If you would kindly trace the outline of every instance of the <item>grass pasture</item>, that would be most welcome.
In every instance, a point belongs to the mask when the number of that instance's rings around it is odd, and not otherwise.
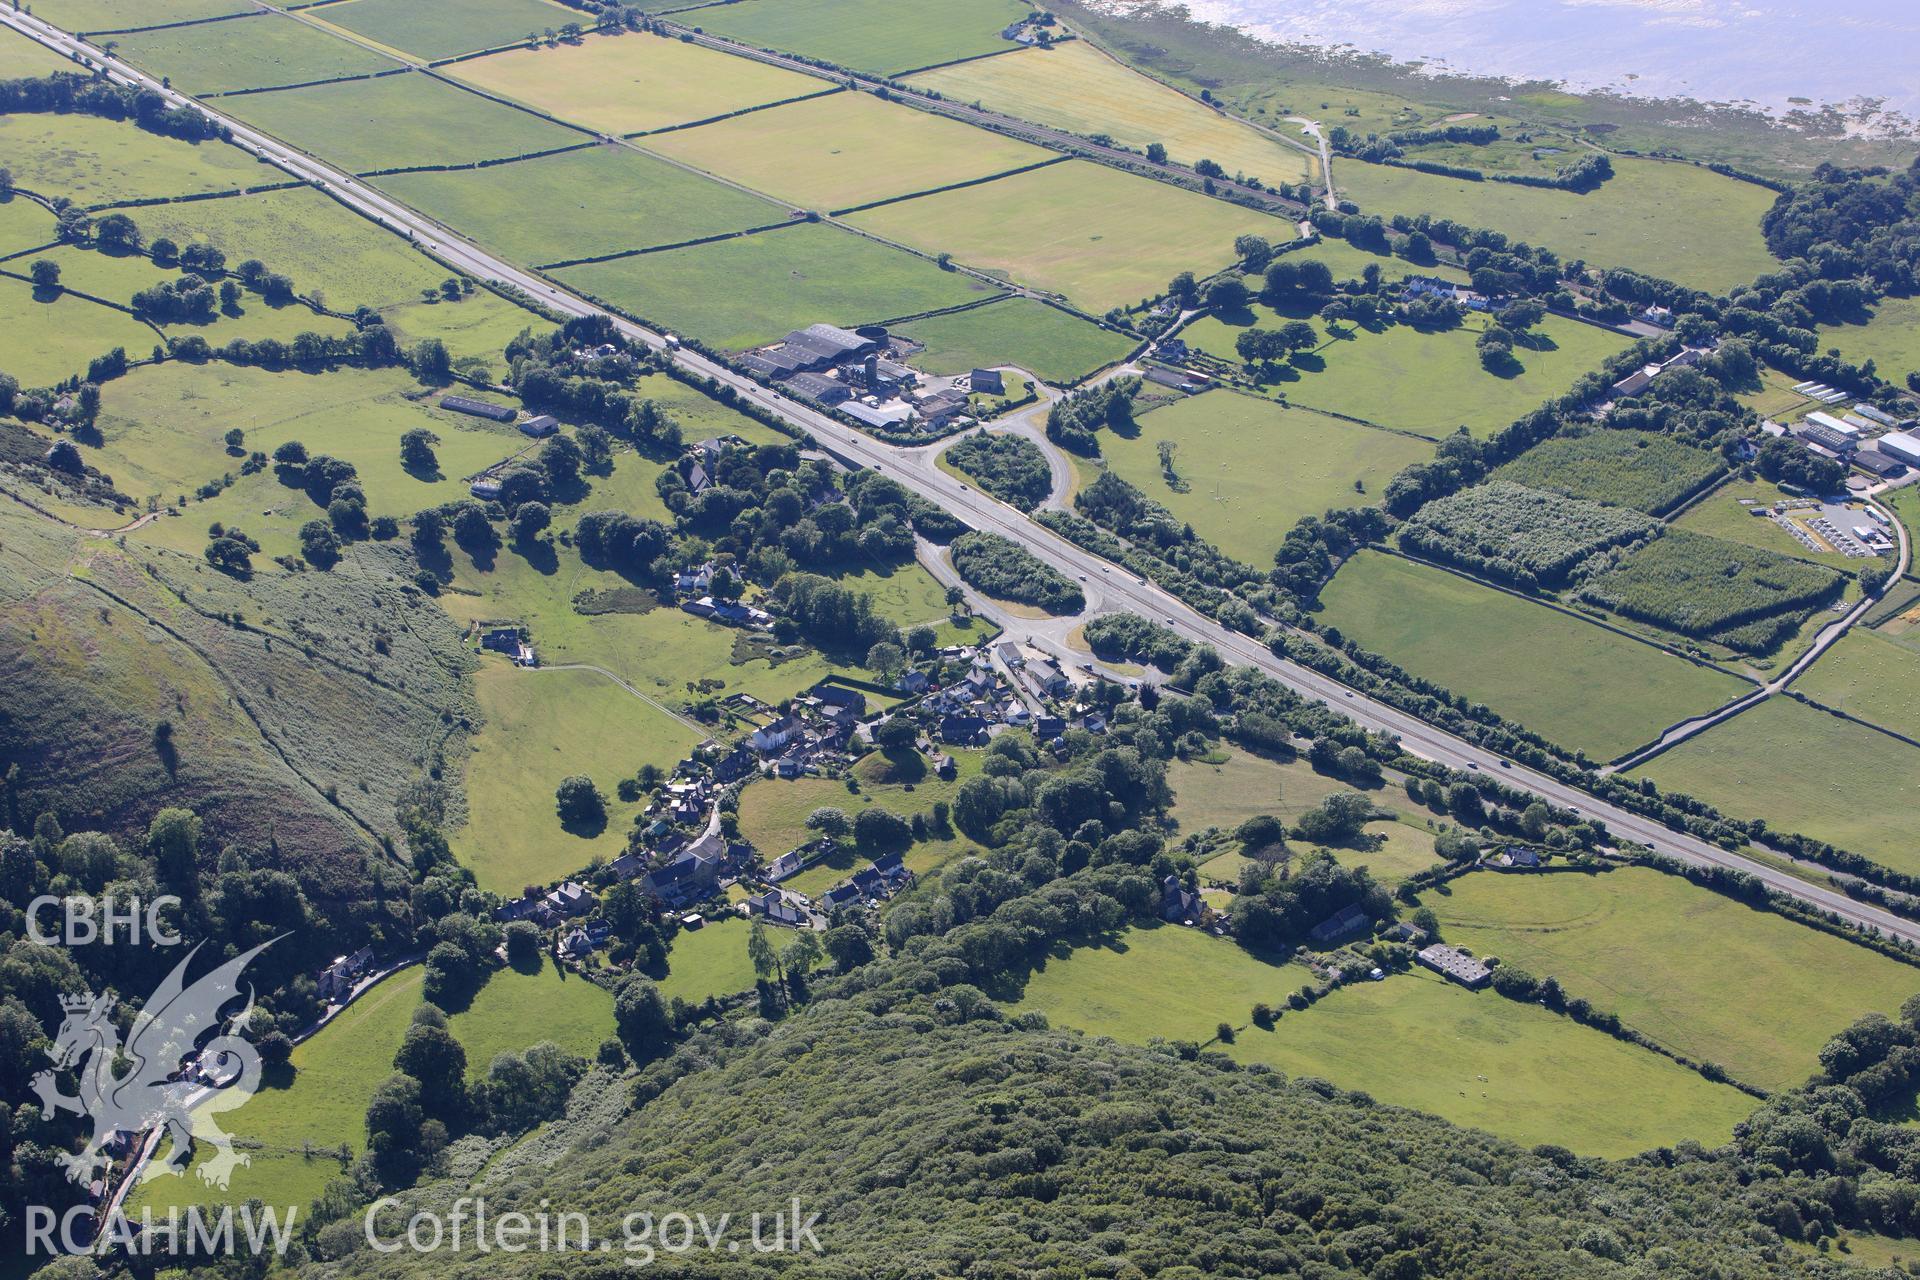
[[[56,222],[52,213],[37,203],[22,196],[13,195],[0,200],[0,256],[10,255],[53,243],[57,238]],[[20,270],[20,264],[12,264],[9,269]]]
[[[1920,874],[1920,854],[1912,838],[1912,816],[1920,802],[1920,749],[1787,698],[1777,697],[1652,759],[1633,775],[1651,777],[1663,790],[1691,794],[1734,816],[1763,818],[1777,831],[1794,832],[1830,842],[1908,874]]]
[[[484,1077],[496,1055],[520,1052],[547,1040],[570,1053],[592,1060],[601,1042],[615,1034],[611,993],[583,978],[557,968],[550,958],[542,955],[538,970],[522,971],[510,967],[496,970],[465,1009],[449,1014],[449,1029],[466,1052],[469,1079]]]
[[[1472,181],[1388,166],[1347,161],[1335,164],[1335,183],[1366,212],[1382,215],[1431,213],[1483,227],[1599,265],[1630,268],[1696,288],[1725,292],[1779,266],[1765,247],[1758,222],[1776,198],[1772,191],[1689,164],[1614,156],[1615,175],[1594,192],[1583,194],[1504,183]]]
[[[379,179],[379,186],[406,203],[524,263],[541,265],[684,241],[782,221],[785,209],[625,148],[602,146],[477,170],[399,174]],[[529,217],[527,210],[544,205],[545,217]]]
[[[1287,1012],[1269,1032],[1249,1026],[1252,1003],[1276,1005],[1310,978],[1303,968],[1272,965],[1221,939],[1165,925],[1132,929],[1108,946],[1084,948],[1051,960],[1028,980],[1018,1008],[1040,1010],[1054,1023],[1139,1044],[1152,1036],[1208,1041],[1221,1020],[1241,1028],[1228,1053],[1244,1062],[1264,1062],[1297,1076],[1320,1076],[1344,1088],[1368,1091],[1381,1102],[1420,1109],[1524,1143],[1555,1142],[1585,1154],[1617,1157],[1691,1137],[1716,1146],[1754,1105],[1752,1100],[1661,1058],[1536,1007],[1464,990],[1420,972],[1342,988],[1304,1012]]]
[[[639,805],[621,802],[613,792],[618,779],[649,763],[668,769],[704,736],[622,690],[598,672],[574,670],[526,671],[492,661],[477,672],[476,691],[484,719],[468,767],[468,822],[452,839],[455,851],[483,888],[512,898],[527,883],[541,884],[585,866],[595,855],[610,859],[624,852],[626,830]],[[554,810],[554,792],[562,778],[574,774],[591,776],[607,799],[607,822],[601,831],[564,831]]]
[[[286,142],[356,172],[424,165],[453,165],[520,155],[587,142],[587,136],[452,86],[422,73],[403,74],[247,95],[224,102],[224,108]]]
[[[1291,226],[1284,221],[1145,178],[1076,160],[970,187],[893,204],[850,216],[851,224],[931,254],[949,252],[959,262],[1062,296],[1093,314],[1159,294],[1179,271],[1210,272],[1228,264],[1236,236],[1253,233],[1280,239],[1290,238]]]
[[[392,61],[297,18],[278,13],[260,13],[233,20],[193,26],[159,29],[117,37],[116,55],[154,75],[168,77],[177,89],[195,95],[290,85],[391,70]]]
[[[871,73],[899,73],[959,59],[1016,48],[998,37],[1003,28],[1033,11],[1018,0],[745,0],[701,10],[697,21],[705,31],[757,47],[796,53]]]
[[[1725,464],[1715,455],[1660,434],[1634,430],[1596,430],[1580,436],[1559,436],[1541,443],[1499,469],[1492,477],[1589,501],[1628,506],[1655,515],[1666,512],[1722,470]]]
[[[681,930],[670,945],[667,975],[658,983],[663,996],[670,1001],[677,997],[693,1004],[755,988],[757,976],[747,955],[749,925],[736,919],[711,920],[698,930]]]
[[[974,752],[954,753],[959,776],[948,782],[935,777],[924,758],[904,749],[891,753],[873,753],[858,763],[851,774],[861,789],[851,792],[844,781],[819,778],[761,779],[743,789],[739,811],[741,835],[768,861],[817,837],[806,826],[806,818],[821,807],[839,808],[854,819],[866,808],[877,807],[909,819],[915,814],[929,814],[935,801],[952,801],[961,783],[978,770],[981,758]],[[832,886],[866,861],[849,850],[829,868],[812,868],[784,882],[784,886],[813,896]]]
[[[832,86],[807,76],[666,37],[630,33],[618,36],[590,35],[579,42],[550,48],[512,50],[454,65],[447,73],[467,83],[566,120],[614,135],[638,133],[715,117],[750,107],[820,92]]]
[[[1342,781],[1316,773],[1303,758],[1284,762],[1232,749],[1219,759],[1197,759],[1172,763],[1167,776],[1175,798],[1172,815],[1182,832],[1193,834],[1214,826],[1229,832],[1249,818],[1268,814],[1291,822],[1329,796],[1353,790]]]
[[[78,73],[81,69],[67,58],[48,49],[37,42],[10,29],[0,30],[0,80],[24,78],[40,78],[63,70]]]
[[[471,356],[486,358],[495,374],[504,371],[504,347],[525,328],[540,331],[551,327],[545,319],[487,290],[477,287],[473,293],[456,301],[445,300],[404,302],[381,308],[382,318],[406,345],[434,337],[443,341],[455,360]]]
[[[578,11],[540,0],[347,0],[312,11],[309,15],[383,45],[430,61],[525,40],[528,35],[578,21]]]
[[[83,206],[139,198],[198,194],[282,181],[285,175],[235,147],[216,141],[193,143],[165,137],[140,129],[131,123],[74,113],[0,115],[0,151],[16,185],[48,197],[67,196]],[[143,229],[152,209],[135,210]]]
[[[226,1192],[209,1189],[191,1169],[185,1177],[155,1174],[153,1164],[130,1200],[131,1210],[149,1204],[160,1217],[168,1208],[258,1199],[271,1207],[299,1206],[302,1210],[345,1170],[331,1154],[344,1147],[357,1156],[364,1148],[366,1107],[380,1084],[393,1072],[392,1062],[421,999],[424,971],[418,967],[396,973],[365,993],[318,1033],[293,1049],[290,1078],[269,1081],[247,1105],[221,1118],[221,1126],[249,1144],[250,1165],[236,1171]]]
[[[854,326],[884,318],[957,305],[990,294],[991,287],[963,274],[942,271],[932,263],[823,224],[802,224],[754,235],[557,270],[555,277],[632,313],[672,325],[717,346],[738,349],[765,343],[792,329],[818,321]]]
[[[1835,1033],[1870,1010],[1896,1015],[1904,999],[1920,990],[1920,969],[1652,869],[1632,867],[1603,874],[1469,875],[1424,896],[1449,942],[1547,978],[1684,1056],[1718,1063],[1744,1082],[1773,1091],[1797,1086],[1818,1070],[1817,1050]],[[1697,963],[1711,953],[1712,965]]]
[[[1121,145],[1143,152],[1150,143],[1163,143],[1172,161],[1189,165],[1210,158],[1227,171],[1271,184],[1301,182],[1319,169],[1312,157],[1121,64],[1087,41],[1075,40],[1047,49],[1034,48],[933,70],[911,77],[911,83],[953,99],[1085,136],[1105,134]]]
[[[1723,704],[1750,688],[1734,677],[1704,668],[1574,617],[1422,564],[1368,550],[1349,560],[1322,593],[1321,621],[1409,670],[1436,681],[1568,747],[1605,761],[1651,740],[1667,725]]]
[[[1051,151],[862,93],[844,92],[792,103],[646,139],[646,148],[805,209],[834,211],[1008,171],[1055,158]]]
[[[1920,370],[1920,297],[1886,297],[1876,304],[1869,320],[1865,323],[1822,326],[1817,330],[1820,351],[1836,346],[1846,360],[1858,364],[1873,359],[1881,376],[1896,385],[1903,384],[1906,374]]]
[[[1915,648],[1879,631],[1855,627],[1801,676],[1792,688],[1811,699],[1920,741],[1920,654]]]
[[[91,360],[122,346],[133,355],[146,354],[158,339],[153,330],[124,313],[65,293],[46,295],[27,282],[0,277],[0,331],[8,335],[0,366],[26,387],[50,386],[73,376],[84,376]]]
[[[935,375],[964,373],[973,369],[1012,364],[1056,385],[1068,384],[1126,356],[1135,344],[1132,338],[1103,328],[1034,299],[1013,297],[984,306],[900,325],[898,333],[924,343],[927,349],[912,359],[915,365]]]
[[[33,6],[36,15],[68,30],[82,33],[125,30],[157,24],[192,21],[251,11],[254,7],[245,0],[40,0]]]
[[[1227,391],[1216,391],[1176,401],[1138,417],[1135,435],[1103,434],[1101,449],[1112,471],[1188,522],[1206,540],[1251,565],[1268,566],[1286,533],[1302,516],[1369,503],[1403,467],[1433,457],[1432,443]],[[1162,446],[1172,446],[1172,481],[1159,459]]]

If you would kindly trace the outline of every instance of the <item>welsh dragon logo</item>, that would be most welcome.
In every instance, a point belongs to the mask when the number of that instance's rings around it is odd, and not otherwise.
[[[31,1081],[47,1119],[68,1111],[92,1120],[92,1133],[83,1149],[59,1156],[70,1180],[85,1185],[112,1165],[107,1149],[118,1133],[138,1135],[162,1126],[171,1146],[157,1173],[184,1173],[197,1136],[213,1149],[197,1172],[206,1183],[225,1190],[234,1170],[251,1162],[234,1150],[233,1139],[214,1122],[214,1114],[242,1106],[260,1087],[261,1065],[257,1049],[241,1036],[254,1008],[253,987],[245,987],[245,1006],[222,1026],[220,1011],[241,997],[240,976],[250,962],[275,939],[249,950],[188,985],[185,973],[201,946],[196,945],[151,995],[122,1044],[110,1017],[114,994],[62,997],[66,1016],[49,1054],[55,1068],[39,1072]],[[61,1094],[55,1072],[72,1068],[77,1074],[78,1096]],[[200,1038],[216,1028],[220,1032],[202,1045]]]

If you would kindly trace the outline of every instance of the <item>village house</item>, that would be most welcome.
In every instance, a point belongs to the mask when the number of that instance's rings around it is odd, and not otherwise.
[[[800,871],[803,865],[803,852],[799,848],[780,855],[773,860],[768,869],[767,878],[770,882],[777,883]]]
[[[791,715],[783,716],[771,723],[755,730],[746,741],[757,752],[768,754],[786,746],[800,734],[803,726]]]
[[[1192,923],[1199,916],[1202,905],[1200,898],[1185,887],[1177,875],[1169,874],[1162,881],[1162,918],[1172,923]]]
[[[778,889],[770,889],[761,895],[750,897],[742,904],[749,914],[761,916],[768,924],[793,928],[809,927],[811,921],[807,914],[797,906],[787,900]]]
[[[1005,386],[1002,374],[996,370],[976,368],[968,376],[968,386],[973,393],[986,395],[1001,396],[1005,394]]]
[[[1324,946],[1347,938],[1366,928],[1370,923],[1370,918],[1364,909],[1357,905],[1349,905],[1338,913],[1315,926],[1310,932],[1311,940]]]
[[[371,947],[364,946],[351,954],[338,957],[322,971],[316,983],[317,994],[329,1003],[342,1002],[348,998],[359,979],[372,968],[374,957]]]
[[[561,918],[570,918],[587,913],[596,905],[596,900],[586,888],[577,882],[569,880],[544,895],[543,904]]]

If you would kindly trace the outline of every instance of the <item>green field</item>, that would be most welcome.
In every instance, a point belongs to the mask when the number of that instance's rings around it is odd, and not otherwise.
[[[1324,590],[1321,622],[1411,671],[1479,702],[1556,742],[1600,760],[1611,759],[1656,737],[1666,726],[1725,703],[1750,688],[1734,677],[1703,668],[1592,624],[1438,569],[1368,550],[1348,561]]]
[[[942,271],[934,264],[827,225],[805,224],[688,248],[646,254],[555,271],[556,279],[639,316],[675,327],[716,346],[738,349],[770,342],[791,329],[820,321],[851,327],[894,316],[958,305],[988,294],[991,287],[959,273]]]
[[[1181,831],[1192,834],[1214,826],[1230,832],[1248,818],[1270,814],[1290,822],[1331,795],[1353,790],[1340,780],[1315,773],[1305,760],[1282,762],[1236,750],[1226,752],[1223,758],[1177,761],[1169,766],[1168,779],[1176,800],[1171,813]]]
[[[476,691],[483,720],[467,770],[469,821],[453,838],[453,848],[484,889],[511,897],[527,884],[544,884],[585,867],[596,855],[610,860],[625,851],[627,830],[640,805],[620,802],[614,792],[617,781],[649,763],[668,770],[705,736],[631,695],[597,672],[570,670],[525,671],[491,660],[478,672]],[[554,791],[563,778],[576,774],[591,776],[607,799],[608,818],[603,831],[576,833],[563,829],[555,812]]]
[[[527,154],[586,142],[584,135],[416,72],[242,96],[224,104],[226,109],[284,141],[355,172],[424,165],[453,165]]]
[[[1823,326],[1817,329],[1820,350],[1837,347],[1845,359],[1859,365],[1873,359],[1881,377],[1896,385],[1902,385],[1907,374],[1920,370],[1920,297],[1887,297],[1875,304],[1870,320],[1866,323]]]
[[[286,175],[221,142],[191,143],[155,135],[131,124],[78,113],[0,115],[0,151],[16,185],[50,198],[66,195],[82,206],[147,197],[197,194],[282,181]],[[144,228],[148,208],[135,211]]]
[[[1125,357],[1136,343],[1132,338],[1097,326],[1064,311],[1029,298],[1015,297],[988,305],[911,322],[898,327],[897,333],[924,343],[927,349],[912,358],[915,365],[932,374],[964,374],[974,368],[1014,365],[1056,385],[1070,383]]]
[[[1687,793],[1739,818],[1764,818],[1773,829],[1824,840],[1909,874],[1920,874],[1920,852],[1912,840],[1911,818],[1920,802],[1920,750],[1785,697],[1775,697],[1651,760],[1634,775],[1652,777],[1663,790]]]
[[[1594,192],[1583,194],[1504,183],[1468,181],[1401,168],[1346,161],[1335,163],[1335,183],[1366,212],[1382,215],[1432,213],[1476,227],[1486,227],[1597,265],[1629,268],[1693,287],[1722,292],[1779,266],[1765,247],[1758,222],[1776,198],[1772,191],[1691,165],[1614,156],[1615,176]]]
[[[54,215],[42,206],[23,196],[12,195],[0,200],[0,256],[9,255],[53,243],[58,238]]]
[[[1476,436],[1492,436],[1549,399],[1565,393],[1580,376],[1595,369],[1627,344],[1623,336],[1559,316],[1548,316],[1531,332],[1541,345],[1513,349],[1519,370],[1498,375],[1483,368],[1474,342],[1492,321],[1482,313],[1470,313],[1456,329],[1436,331],[1398,324],[1374,331],[1343,324],[1335,338],[1324,321],[1311,320],[1322,336],[1321,346],[1284,368],[1274,390],[1290,402],[1336,412],[1385,426],[1440,438],[1464,425]],[[1182,333],[1191,344],[1229,361],[1239,361],[1234,345],[1239,333],[1249,327],[1275,329],[1290,319],[1257,302],[1233,316],[1202,318]]]
[[[1694,503],[1674,521],[1672,527],[1850,571],[1859,564],[1838,552],[1813,552],[1768,517],[1749,514],[1753,504],[1767,507],[1787,496],[1778,486],[1764,480],[1744,480],[1737,476]]]
[[[1053,159],[1057,153],[862,93],[842,92],[647,138],[647,148],[797,206],[823,211],[837,210],[975,179]]]
[[[497,969],[464,1010],[449,1014],[448,1027],[466,1051],[469,1078],[484,1078],[496,1056],[503,1053],[521,1053],[536,1043],[551,1042],[570,1053],[592,1060],[602,1042],[615,1034],[611,993],[577,975],[558,969],[550,958],[542,956],[538,970]]]
[[[226,1193],[208,1188],[191,1169],[185,1177],[155,1174],[153,1164],[129,1206],[150,1205],[162,1216],[167,1207],[256,1199],[276,1209],[295,1205],[302,1210],[345,1170],[330,1154],[344,1146],[357,1156],[364,1148],[366,1108],[377,1088],[393,1071],[392,1063],[420,1000],[424,971],[416,967],[391,976],[364,994],[318,1033],[294,1049],[290,1082],[271,1081],[245,1106],[219,1118],[220,1127],[260,1147],[246,1151],[252,1163],[236,1172]]]
[[[563,119],[614,135],[642,132],[707,119],[750,107],[830,90],[832,86],[808,76],[669,38],[630,33],[623,36],[589,35],[577,44],[500,53],[447,68],[456,78]]]
[[[1311,977],[1303,967],[1270,965],[1224,940],[1172,926],[1128,930],[1114,945],[1082,949],[1048,963],[1028,981],[1018,1007],[1043,1011],[1053,1023],[1138,1043],[1155,1036],[1206,1041],[1221,1020],[1240,1028],[1230,1055],[1370,1093],[1381,1102],[1420,1109],[1524,1143],[1553,1142],[1586,1154],[1618,1157],[1690,1137],[1717,1146],[1755,1105],[1752,1099],[1663,1059],[1541,1009],[1485,993],[1470,993],[1421,971],[1338,990],[1307,1011],[1285,1013],[1270,1032],[1249,1026],[1254,1001],[1278,1006]]]
[[[87,32],[130,29],[154,24],[191,21],[249,11],[254,7],[245,0],[39,0],[32,8],[37,16],[72,31]]]
[[[629,149],[605,146],[475,170],[402,174],[379,179],[382,188],[416,208],[530,266],[684,241],[781,221],[785,209]],[[541,217],[527,216],[534,206],[544,210]]]
[[[1920,651],[1889,634],[1856,626],[1798,679],[1792,688],[1810,699],[1920,741]]]
[[[1023,49],[1004,56],[968,62],[916,75],[911,83],[949,98],[1084,135],[1104,134],[1120,145],[1141,151],[1155,141],[1165,146],[1171,161],[1188,165],[1211,158],[1228,172],[1274,184],[1301,182],[1319,170],[1308,152],[1289,146],[1121,64],[1083,39],[1044,49]]]
[[[312,16],[386,46],[429,60],[443,58],[526,40],[529,34],[555,30],[570,22],[581,22],[580,11],[537,0],[346,0],[311,12]]]
[[[1599,502],[1632,507],[1653,514],[1663,513],[1725,469],[1725,463],[1712,453],[1656,433],[1633,430],[1595,430],[1581,436],[1560,436],[1541,443],[1499,469],[1492,478]]]
[[[545,319],[487,290],[477,287],[472,294],[457,301],[444,300],[398,303],[381,308],[382,319],[406,345],[434,337],[444,342],[455,360],[470,356],[485,357],[496,376],[504,372],[504,347],[523,330],[543,331],[553,327]]]
[[[902,748],[893,753],[871,755],[855,766],[853,777],[861,783],[859,792],[850,791],[844,782],[821,778],[763,779],[742,790],[739,813],[741,838],[753,844],[766,862],[818,837],[805,826],[808,816],[820,807],[838,808],[854,819],[864,808],[877,807],[909,818],[916,813],[928,814],[936,801],[952,801],[961,783],[978,770],[980,759],[976,752],[954,753],[960,775],[950,782],[936,778],[923,757]],[[810,868],[782,885],[814,897],[864,863],[849,850],[829,868]]]
[[[738,920],[712,920],[698,930],[680,930],[670,946],[667,975],[658,984],[665,999],[679,998],[696,1005],[711,997],[719,997],[753,989],[757,976],[747,956],[748,926]],[[786,935],[776,930],[773,936],[777,946],[785,943]]]
[[[1870,1010],[1896,1016],[1903,1001],[1920,989],[1920,969],[1652,869],[1630,868],[1605,874],[1469,875],[1421,899],[1438,917],[1446,940],[1481,955],[1491,954],[1540,978],[1555,977],[1569,995],[1585,999],[1668,1048],[1696,1061],[1716,1061],[1738,1079],[1772,1091],[1795,1087],[1819,1070],[1817,1052],[1830,1036]]]
[[[1076,160],[970,187],[893,204],[850,216],[849,223],[931,254],[951,253],[956,261],[1065,297],[1093,314],[1160,294],[1179,271],[1212,272],[1232,261],[1235,237],[1252,232],[1278,240],[1292,237],[1288,222],[1149,179]]]
[[[67,58],[24,36],[9,29],[0,30],[0,80],[26,78],[40,78],[63,70],[78,73],[81,69]]]
[[[867,72],[898,73],[966,57],[1016,48],[998,37],[1003,28],[1033,11],[1018,0],[746,0],[701,10],[696,21],[703,30],[762,48],[793,52]]]
[[[200,241],[220,247],[231,264],[253,257],[290,276],[302,295],[323,294],[329,307],[347,312],[363,305],[381,309],[418,300],[422,290],[436,287],[452,273],[406,243],[313,189],[300,188],[248,196],[145,207],[132,211],[148,241],[165,234],[183,246]]]
[[[265,13],[229,21],[118,36],[116,54],[153,75],[169,77],[174,87],[193,95],[300,84],[352,75],[363,75],[393,69],[393,61],[288,15]]]
[[[50,386],[73,376],[84,376],[90,361],[121,346],[136,357],[148,353],[159,339],[153,330],[124,313],[67,294],[47,295],[21,279],[0,278],[0,331],[8,336],[0,354],[0,368],[28,387]]]
[[[1365,824],[1366,840],[1328,850],[1342,866],[1364,867],[1380,882],[1391,887],[1431,868],[1440,860],[1435,851],[1436,831],[1403,820],[1375,820]],[[1204,878],[1235,886],[1242,869],[1252,860],[1235,847],[1207,859],[1198,865],[1199,874]],[[1224,894],[1224,902],[1231,902],[1231,891],[1212,891]]]
[[[1249,565],[1268,566],[1288,530],[1303,516],[1372,503],[1398,471],[1434,456],[1430,442],[1227,391],[1217,391],[1174,402],[1138,417],[1136,434],[1103,433],[1100,447],[1112,471],[1192,525],[1201,537]],[[1171,483],[1159,457],[1163,445],[1173,446]]]

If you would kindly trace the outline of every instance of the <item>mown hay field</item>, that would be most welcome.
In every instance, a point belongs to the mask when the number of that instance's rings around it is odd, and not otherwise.
[[[1912,815],[1920,809],[1920,749],[1785,697],[1777,697],[1658,756],[1630,775],[1650,777],[1664,790],[1685,793],[1712,804],[1731,816],[1765,819],[1773,829],[1827,841],[1908,874],[1920,874],[1920,851],[1913,840]]]
[[[681,242],[781,222],[788,212],[782,207],[626,148],[602,146],[472,170],[395,174],[378,180],[383,190],[520,263],[541,265]],[[707,289],[724,293],[730,286],[709,279]]]
[[[925,344],[925,350],[912,358],[916,366],[932,374],[961,374],[973,369],[1014,365],[1056,385],[1073,382],[1125,357],[1136,343],[1127,335],[1104,329],[1075,315],[1030,298],[1012,297],[983,306],[897,325],[897,333]]]
[[[286,14],[264,12],[232,20],[182,27],[165,28],[115,37],[117,55],[153,75],[166,77],[181,91],[196,95],[309,83],[346,76],[368,75],[394,68],[392,60]]]
[[[428,60],[506,45],[577,21],[590,26],[592,17],[582,20],[581,11],[540,0],[346,0],[311,11],[308,15],[388,47]]]
[[[1291,225],[1279,219],[1149,179],[1076,160],[966,188],[895,203],[849,216],[849,223],[930,254],[949,253],[957,261],[1066,298],[1092,314],[1158,295],[1179,271],[1212,272],[1232,261],[1234,239],[1249,232],[1283,240],[1291,236]]]
[[[834,211],[976,179],[1056,159],[1057,153],[863,93],[843,92],[743,114],[716,122],[648,137],[646,148],[804,209]]]
[[[1920,969],[1652,869],[1627,868],[1603,874],[1473,874],[1421,898],[1435,912],[1447,941],[1560,984],[1568,995],[1581,998],[1680,1055],[1724,1066],[1736,1079],[1771,1090],[1795,1087],[1819,1070],[1817,1052],[1829,1037],[1871,1010],[1896,1016],[1903,1001],[1920,990]]]
[[[1894,635],[1857,626],[1800,677],[1793,689],[1809,698],[1920,742],[1920,654],[1911,642],[1903,643]]]
[[[576,43],[547,48],[510,50],[447,67],[446,73],[467,83],[566,120],[614,135],[637,133],[708,119],[743,109],[833,89],[831,85],[808,76],[670,38],[630,33],[619,36],[591,35]]]
[[[899,73],[967,57],[1012,50],[1016,47],[1000,39],[1000,31],[1033,11],[1020,0],[747,0],[702,9],[697,24],[705,31],[757,47],[792,52],[870,73]]]
[[[1110,469],[1191,524],[1200,536],[1233,556],[1257,567],[1269,566],[1287,531],[1303,516],[1372,503],[1401,469],[1434,456],[1431,442],[1232,392],[1215,391],[1173,402],[1138,417],[1134,434],[1103,433],[1100,446]],[[1161,450],[1171,449],[1171,468],[1162,465]]]
[[[1074,40],[1046,49],[1023,49],[1003,56],[966,62],[914,75],[909,82],[951,99],[1086,136],[1104,134],[1119,144],[1140,151],[1157,142],[1165,146],[1170,160],[1187,165],[1210,158],[1232,175],[1237,174],[1271,184],[1301,182],[1317,172],[1317,163],[1306,151],[1290,146],[1121,64],[1085,40]]]
[[[1750,686],[1734,677],[1689,662],[1577,618],[1425,565],[1369,550],[1348,561],[1322,593],[1321,622],[1411,671],[1475,700],[1563,745],[1606,761],[1650,740],[1669,724],[1712,709],[1745,692]]]
[[[1335,183],[1367,213],[1415,215],[1424,212],[1489,229],[1599,265],[1629,268],[1697,288],[1723,292],[1778,267],[1778,261],[1767,251],[1758,223],[1776,197],[1770,190],[1687,164],[1613,156],[1615,176],[1587,195],[1507,183],[1470,181],[1401,168],[1348,161],[1335,163]]]
[[[960,273],[942,271],[932,262],[823,224],[803,224],[706,244],[560,269],[552,273],[565,285],[583,290],[615,306],[725,348],[737,349],[771,342],[792,329],[820,321],[847,326],[956,305],[994,294],[993,287]]]

